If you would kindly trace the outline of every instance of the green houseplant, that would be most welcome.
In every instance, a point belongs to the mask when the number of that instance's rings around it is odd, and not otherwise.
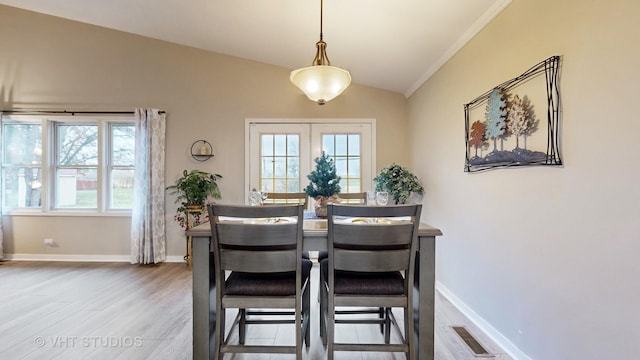
[[[393,164],[382,169],[378,175],[374,179],[376,191],[385,191],[389,193],[396,204],[405,204],[409,199],[412,194],[423,195],[424,190],[417,177],[407,169],[394,163]]]
[[[181,177],[177,179],[175,184],[167,187],[169,194],[176,195],[176,203],[180,203],[176,215],[174,219],[179,222],[180,226],[186,229],[198,225],[201,221],[201,216],[205,208],[205,203],[208,197],[216,199],[221,199],[221,194],[217,182],[222,176],[218,174],[195,170],[187,171],[185,168]],[[187,221],[189,214],[193,215],[193,223],[188,225]]]
[[[305,193],[316,200],[315,210],[318,217],[326,217],[327,213],[326,207],[327,203],[338,203],[340,199],[336,196],[340,191],[340,187],[339,183],[341,178],[337,175],[335,165],[332,158],[323,152],[321,156],[314,159],[316,166],[314,170],[307,176],[310,181],[309,185],[304,190]]]

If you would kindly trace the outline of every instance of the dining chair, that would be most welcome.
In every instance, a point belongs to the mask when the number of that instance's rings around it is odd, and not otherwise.
[[[215,292],[217,313],[215,347],[216,359],[222,359],[225,353],[296,353],[296,358],[301,359],[303,342],[309,348],[309,318],[310,306],[309,285],[312,262],[301,258],[304,205],[246,206],[208,204],[213,244],[214,267],[216,286]],[[246,340],[246,325],[295,323],[295,345],[249,345]],[[227,309],[239,309],[227,335],[225,317]],[[236,326],[238,330],[238,340],[236,345],[229,342]],[[293,315],[293,319],[289,318],[282,315]]]
[[[325,279],[322,285],[321,306],[321,334],[327,346],[328,359],[332,360],[336,351],[375,351],[404,352],[407,359],[415,359],[414,348],[413,283],[415,268],[415,258],[417,250],[417,235],[422,205],[373,206],[328,205],[328,259],[321,264],[321,272],[325,270]],[[376,343],[335,343],[335,325],[343,323],[372,324],[383,324],[385,328],[383,341]],[[361,307],[385,309],[383,319],[355,317]],[[405,329],[401,330],[391,308],[403,308]],[[390,332],[392,323],[399,334],[401,342],[390,343]],[[352,315],[348,317],[336,317],[338,307],[352,309],[344,312]]]
[[[262,200],[264,205],[290,204],[301,204],[306,208],[308,196],[306,193],[302,192],[290,193],[273,192],[269,193],[266,193],[266,199]],[[310,255],[308,251],[302,251],[302,259],[310,259]]]
[[[351,204],[366,205],[366,192],[360,192],[358,193],[339,193],[338,196],[340,199],[347,200],[340,203]],[[323,250],[318,252],[317,260],[319,264],[320,263],[328,257],[328,252]],[[322,278],[323,274],[320,272],[320,279],[319,284],[321,285],[324,279]],[[320,292],[318,292],[318,299],[320,299]]]
[[[362,205],[366,204],[366,192],[359,192],[357,193],[339,193],[338,196],[341,200],[347,200],[340,203],[344,204],[346,203],[349,204],[362,204]]]
[[[290,193],[271,192],[266,194],[266,199],[262,200],[264,205],[280,204],[301,204],[306,207],[308,196],[306,193],[302,192]]]

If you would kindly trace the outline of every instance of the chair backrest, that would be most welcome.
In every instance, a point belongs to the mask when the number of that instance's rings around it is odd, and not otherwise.
[[[266,193],[267,197],[263,202],[265,205],[280,204],[300,204],[306,206],[308,196],[305,192],[289,193],[282,193],[272,192],[270,193]]]
[[[303,211],[303,205],[245,206],[221,205],[213,204],[208,206],[214,250],[216,272],[216,281],[224,280],[224,270],[257,273],[267,273],[299,271],[302,248]],[[221,279],[217,278],[220,274]]]
[[[417,233],[419,225],[421,210],[421,205],[371,206],[339,205],[329,204],[328,209],[328,228],[329,248],[330,268],[337,270],[369,272],[411,271],[407,274],[412,274],[417,243]]]
[[[366,204],[366,192],[362,192],[360,193],[339,193],[338,196],[340,199],[347,200],[341,203],[358,204]]]

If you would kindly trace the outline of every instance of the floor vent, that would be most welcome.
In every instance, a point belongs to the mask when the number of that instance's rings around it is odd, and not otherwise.
[[[481,357],[495,357],[485,349],[470,333],[464,326],[452,326],[452,328],[456,333],[470,349],[473,352],[474,356]]]

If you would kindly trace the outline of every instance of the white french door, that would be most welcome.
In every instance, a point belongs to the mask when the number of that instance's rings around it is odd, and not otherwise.
[[[345,193],[360,192],[372,189],[372,183],[375,160],[374,142],[375,120],[360,120],[352,122],[345,120],[339,122],[320,120],[313,122],[278,122],[274,120],[248,119],[246,125],[247,148],[245,159],[246,172],[245,189],[245,200],[252,188],[269,192],[302,192],[309,182],[307,176],[316,164],[312,161],[324,151],[334,159],[337,172],[341,179],[341,192]]]

